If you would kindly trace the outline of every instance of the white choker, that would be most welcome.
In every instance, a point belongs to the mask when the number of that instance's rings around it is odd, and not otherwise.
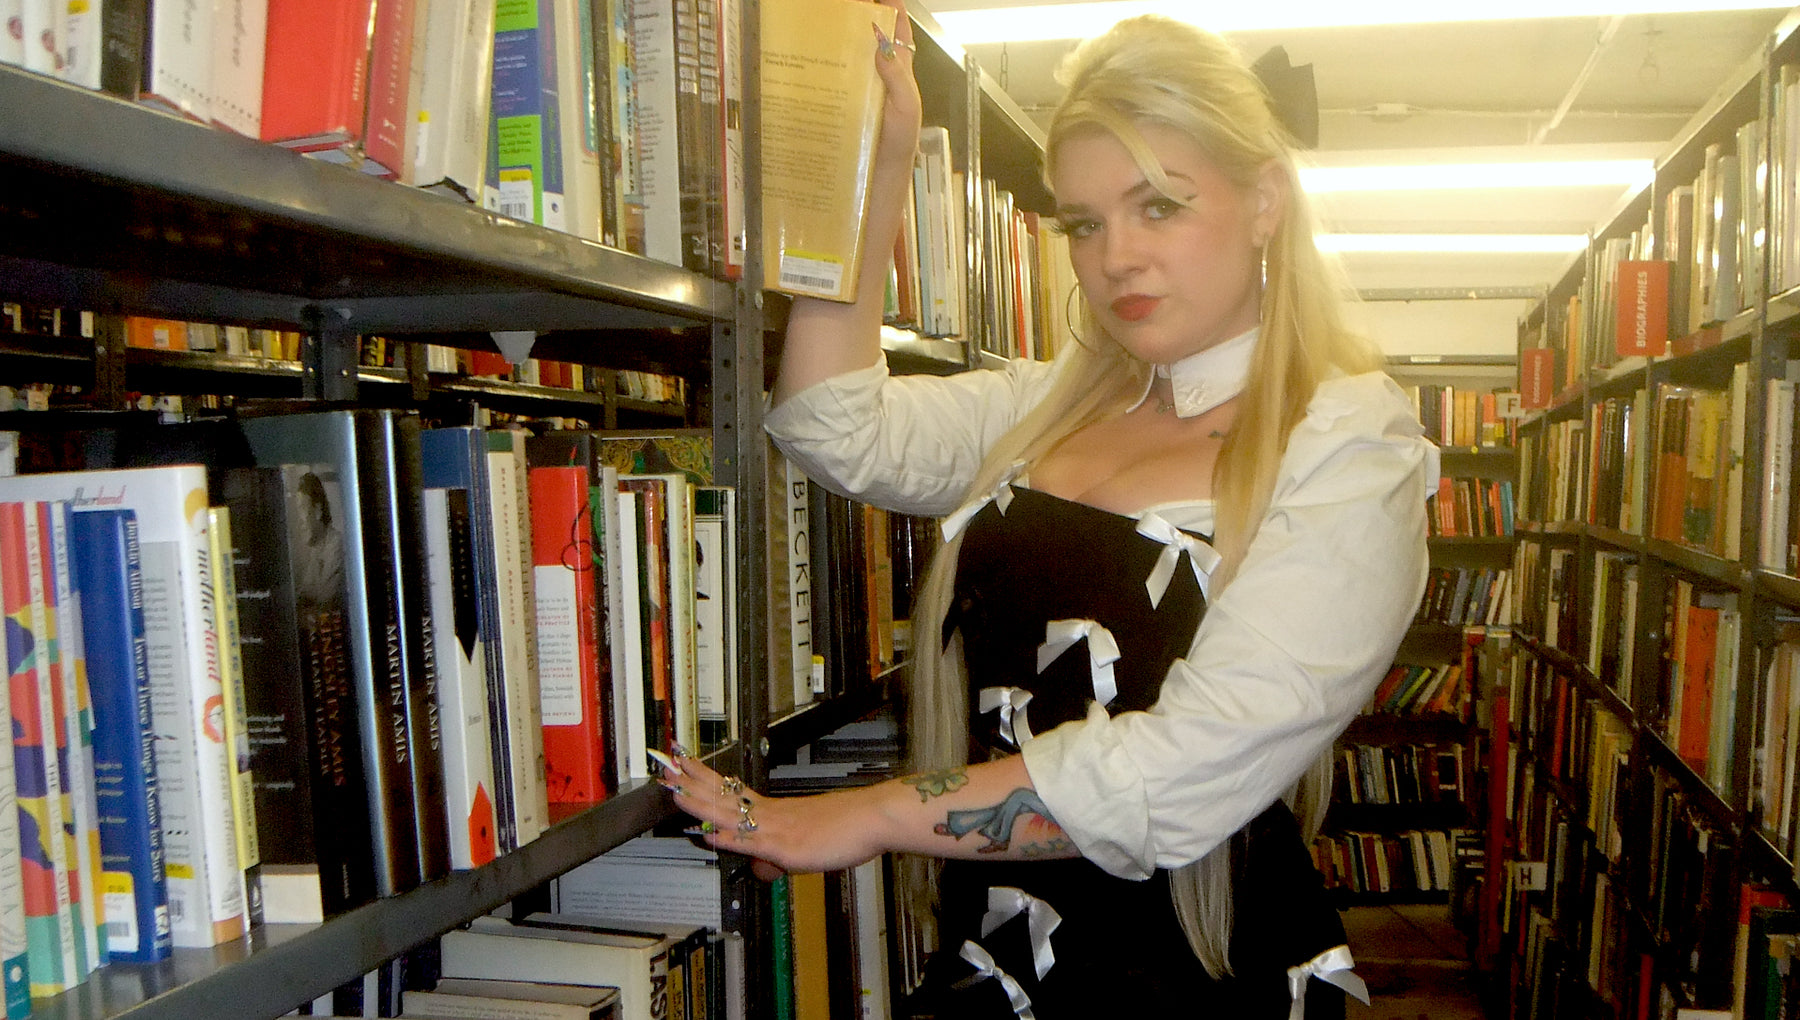
[[[1154,375],[1169,379],[1173,401],[1171,408],[1178,417],[1189,418],[1204,414],[1237,396],[1244,388],[1259,329],[1253,329],[1168,365],[1156,365]],[[1144,395],[1128,409],[1127,414],[1143,405],[1154,382],[1154,378],[1146,380]]]

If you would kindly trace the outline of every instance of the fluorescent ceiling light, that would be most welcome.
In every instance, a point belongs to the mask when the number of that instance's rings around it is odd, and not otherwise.
[[[1641,188],[1652,183],[1655,163],[1646,159],[1543,162],[1333,167],[1306,167],[1299,170],[1302,186],[1309,193],[1564,187],[1606,187]]]
[[[1321,251],[1342,253],[1460,253],[1501,254],[1560,254],[1581,251],[1589,241],[1585,235],[1493,234],[1319,234],[1315,240]]]
[[[1792,4],[1731,0],[1653,0],[1628,4],[1620,0],[1520,0],[1503,5],[1447,3],[1442,0],[1371,0],[1355,4],[1301,0],[1247,4],[1200,3],[1195,0],[1114,0],[933,12],[949,36],[961,45],[1084,38],[1099,34],[1121,19],[1147,13],[1158,13],[1223,32],[1332,27],[1501,20],[1785,8]]]

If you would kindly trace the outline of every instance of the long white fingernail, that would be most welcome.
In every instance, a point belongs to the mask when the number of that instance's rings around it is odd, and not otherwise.
[[[665,772],[676,776],[680,776],[685,774],[676,764],[671,756],[659,750],[653,749],[646,749],[646,753],[658,763]]]

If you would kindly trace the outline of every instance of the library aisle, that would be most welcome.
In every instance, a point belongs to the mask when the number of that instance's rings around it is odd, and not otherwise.
[[[1342,915],[1359,973],[1367,983],[1372,997],[1368,1007],[1352,1000],[1348,1005],[1347,1020],[1482,1020],[1486,1015],[1482,1009],[1463,934],[1455,928],[1444,905],[1387,904],[1348,907]]]

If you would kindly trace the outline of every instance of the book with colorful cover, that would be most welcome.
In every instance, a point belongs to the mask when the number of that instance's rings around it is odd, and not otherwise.
[[[231,837],[229,791],[223,739],[207,735],[206,714],[224,698],[212,630],[211,587],[207,541],[207,484],[205,468],[193,464],[161,467],[56,472],[0,478],[0,500],[64,499],[78,512],[95,507],[130,508],[138,513],[151,667],[158,773],[164,784],[162,801],[170,908],[176,945],[204,948],[238,937],[245,931],[243,878]]]
[[[50,548],[51,573],[45,584],[53,590],[57,652],[63,680],[58,695],[66,752],[62,767],[68,793],[68,835],[71,876],[71,899],[78,938],[77,953],[78,971],[84,978],[107,961],[104,939],[104,904],[100,897],[102,883],[95,784],[96,774],[93,746],[94,723],[83,625],[72,563],[70,529],[73,513],[67,503],[45,504]]]
[[[70,527],[95,721],[94,749],[107,955],[110,961],[150,963],[169,957],[172,947],[158,785],[153,747],[148,648],[143,612],[143,589],[135,512],[127,510],[94,510],[73,514]]]
[[[5,548],[4,580],[9,617],[24,620],[31,650],[27,668],[12,674],[9,695],[13,732],[13,751],[20,822],[28,943],[28,970],[33,998],[56,995],[76,983],[76,934],[72,925],[67,845],[63,835],[65,811],[53,672],[58,669],[42,583],[45,549],[40,530],[39,501],[0,504],[0,548]]]

